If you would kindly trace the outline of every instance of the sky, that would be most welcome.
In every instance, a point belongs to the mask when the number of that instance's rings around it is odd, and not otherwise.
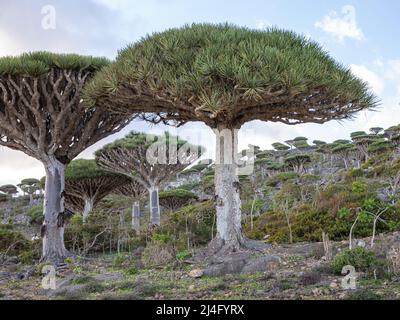
[[[245,148],[249,144],[257,145],[264,149],[270,148],[273,142],[288,140],[300,135],[308,137],[311,141],[315,139],[330,141],[348,137],[351,132],[358,130],[367,130],[374,126],[388,127],[400,123],[400,58],[399,23],[400,1],[396,0],[329,0],[263,0],[224,0],[150,0],[144,1],[124,0],[0,0],[0,56],[15,55],[25,52],[43,50],[67,53],[73,52],[86,55],[103,56],[114,59],[120,49],[148,34],[194,22],[207,22],[211,23],[228,22],[252,28],[263,29],[273,26],[298,32],[321,44],[334,58],[350,68],[354,74],[366,81],[382,102],[377,112],[368,111],[360,113],[355,121],[339,122],[333,121],[323,125],[307,124],[288,126],[283,124],[255,121],[245,124],[239,133],[239,149]],[[190,123],[177,130],[161,126],[151,126],[141,122],[135,121],[118,134],[110,136],[84,151],[79,157],[90,158],[95,150],[105,143],[121,137],[132,130],[160,133],[168,129],[194,143],[202,143],[208,150],[206,157],[214,157],[214,140],[212,130],[200,123]],[[0,147],[0,185],[8,183],[16,184],[25,177],[43,177],[44,173],[41,163],[19,152]]]

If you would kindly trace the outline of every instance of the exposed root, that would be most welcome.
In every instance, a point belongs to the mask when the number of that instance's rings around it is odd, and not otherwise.
[[[193,260],[197,262],[203,261],[211,263],[222,262],[228,259],[233,254],[262,252],[269,247],[269,245],[259,241],[251,240],[240,236],[240,240],[228,243],[216,236],[209,244],[205,249],[196,254]]]

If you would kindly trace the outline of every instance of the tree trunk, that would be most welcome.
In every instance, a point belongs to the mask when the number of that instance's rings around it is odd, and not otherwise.
[[[29,193],[29,205],[31,208],[34,204],[34,200],[32,192],[30,195]]]
[[[87,222],[89,215],[93,210],[94,205],[93,204],[93,199],[86,197],[85,196],[84,201],[85,203],[83,213],[83,223],[87,223]]]
[[[62,263],[69,254],[64,245],[64,198],[65,176],[65,168],[66,166],[54,158],[49,158],[44,164],[46,172],[46,180],[44,206],[44,220],[41,231],[43,243],[42,261],[47,261],[56,264]]]
[[[216,154],[215,177],[216,206],[217,220],[217,239],[221,240],[221,245],[232,251],[238,250],[241,246],[244,239],[242,235],[241,220],[241,201],[240,197],[239,182],[237,171],[237,164],[236,160],[238,143],[237,138],[237,130],[229,130],[225,129],[216,133]]]
[[[348,170],[348,166],[349,168],[348,163],[348,162],[346,157],[343,158],[345,169]]]
[[[137,235],[141,234],[140,233],[140,206],[138,201],[135,201],[132,207],[132,229],[135,230]]]
[[[156,226],[160,226],[160,215],[159,196],[159,191],[157,186],[153,186],[148,189],[148,190],[150,198],[150,203],[149,208],[150,206],[150,211],[151,225]]]

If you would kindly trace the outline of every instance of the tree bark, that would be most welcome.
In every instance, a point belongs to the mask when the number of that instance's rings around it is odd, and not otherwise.
[[[215,177],[216,206],[217,220],[217,238],[222,246],[227,248],[230,251],[236,251],[241,247],[244,241],[241,224],[241,204],[237,163],[236,159],[237,155],[238,142],[237,137],[237,131],[225,129],[216,132],[216,154]]]
[[[90,197],[85,197],[84,200],[85,206],[84,204],[83,215],[83,223],[85,223],[86,225],[89,215],[93,210],[94,205],[93,204],[93,199],[89,198]]]
[[[45,162],[46,180],[44,206],[44,221],[42,226],[43,248],[42,256],[41,260],[51,262],[55,264],[62,263],[69,254],[64,245],[64,198],[65,176],[65,171],[66,165],[51,157]]]
[[[33,195],[31,192],[29,195],[29,205],[31,208],[34,204],[34,200]]]
[[[139,235],[140,233],[140,206],[138,201],[136,201],[133,203],[132,210],[132,229],[135,230],[136,234]]]
[[[156,226],[160,226],[160,216],[159,195],[159,191],[157,186],[153,186],[148,189],[148,190],[150,198],[150,205],[149,203],[150,211],[151,225]]]

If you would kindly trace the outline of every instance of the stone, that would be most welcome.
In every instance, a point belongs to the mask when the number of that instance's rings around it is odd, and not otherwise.
[[[357,242],[357,246],[360,247],[365,248],[366,246],[366,245],[365,241],[361,240],[360,240]]]
[[[189,273],[189,276],[192,278],[201,278],[203,275],[203,270],[199,269],[193,269],[195,270],[191,270]]]
[[[100,274],[93,277],[95,280],[103,282],[115,281],[119,280],[123,278],[123,276],[121,273],[117,272],[113,273],[105,274]]]
[[[280,258],[275,256],[269,255],[260,256],[256,257],[251,257],[251,255],[245,254],[232,255],[223,259],[226,259],[212,264],[204,270],[203,274],[207,276],[220,276],[230,274],[250,274],[258,272],[267,272],[275,270],[280,263]]]
[[[274,270],[279,266],[280,262],[280,258],[275,256],[269,255],[265,255],[267,256],[262,256],[248,262],[244,267],[241,273],[246,274],[260,272],[264,272]]]

